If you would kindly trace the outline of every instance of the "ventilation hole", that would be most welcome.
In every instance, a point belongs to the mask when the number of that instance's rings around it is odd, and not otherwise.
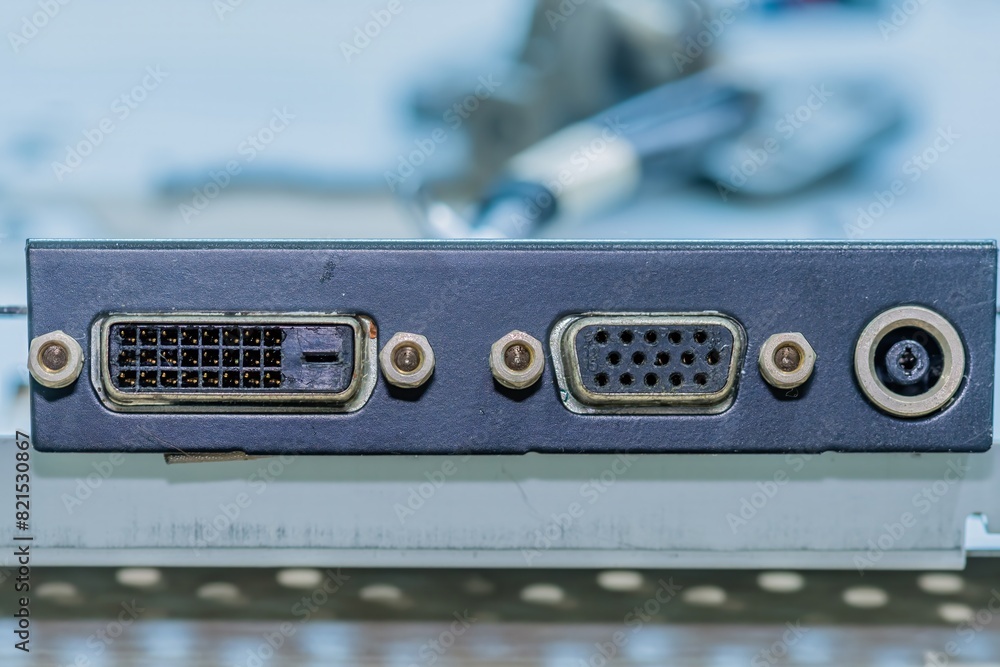
[[[695,360],[695,354],[691,351],[684,351],[681,356],[681,362],[685,365],[689,365],[693,364]]]
[[[557,585],[545,583],[530,584],[519,592],[521,600],[528,603],[544,605],[557,605],[563,602],[565,598],[565,593],[563,589]]]
[[[187,346],[199,345],[199,331],[195,328],[185,328],[181,330],[181,344]]]
[[[178,387],[178,371],[160,371],[160,385],[164,387]]]
[[[624,386],[628,386],[632,385],[634,381],[634,377],[629,373],[623,373],[619,379],[620,383]]]
[[[706,385],[708,381],[707,375],[703,373],[698,373],[694,375],[694,382],[699,385],[702,386]]]
[[[925,592],[931,594],[941,595],[954,594],[961,592],[965,584],[964,580],[960,575],[949,573],[928,573],[920,575],[917,581],[919,588]]]
[[[640,352],[635,352],[632,356],[632,360],[635,365],[640,365],[644,363],[646,358],[644,353]]]
[[[594,337],[595,342],[600,344],[604,344],[608,342],[609,337],[607,332],[603,330],[598,330]]]
[[[595,376],[595,381],[597,385],[602,387],[607,385],[609,382],[609,376],[605,373],[600,373]]]
[[[146,370],[140,372],[139,381],[140,385],[144,387],[157,387],[157,374],[155,370],[145,371]]]
[[[119,330],[120,338],[123,344],[131,345],[135,345],[137,341],[137,329],[134,327],[124,327]]]
[[[620,363],[621,359],[620,353],[614,351],[609,353],[607,357],[607,361],[612,365],[616,365]]]
[[[656,374],[652,373],[647,373],[644,377],[644,382],[646,386],[651,387],[658,385],[659,378]]]
[[[216,371],[204,371],[202,374],[202,387],[214,388],[219,386],[219,373]]]
[[[214,366],[218,366],[220,361],[218,350],[202,350],[202,365],[211,367]]]
[[[280,372],[276,371],[266,371],[263,375],[262,383],[265,388],[275,388],[281,386],[282,376]]]
[[[679,344],[682,339],[681,333],[678,331],[671,331],[668,336],[669,341],[674,344]]]
[[[261,330],[258,328],[247,328],[242,331],[242,339],[244,345],[255,346],[260,346],[262,339]]]
[[[207,328],[202,331],[202,344],[207,345],[218,345],[220,341],[220,329],[212,327],[214,328]]]
[[[650,344],[655,344],[659,338],[655,330],[650,330],[646,332],[644,337],[645,341]]]
[[[404,598],[404,594],[401,588],[391,584],[375,583],[367,585],[360,589],[358,594],[360,599],[364,601],[391,605],[400,603]]]
[[[197,589],[195,594],[199,598],[215,602],[237,604],[241,602],[243,597],[238,587],[232,583],[226,582],[211,582],[203,585]]]
[[[609,570],[598,573],[597,580],[598,585],[606,590],[616,592],[629,592],[636,591],[642,588],[644,581],[643,575],[639,572],[628,570]]]
[[[156,568],[123,568],[116,571],[116,579],[119,584],[126,586],[137,588],[150,588],[156,586],[162,582],[162,574],[160,570]]]
[[[163,328],[160,333],[160,339],[161,345],[167,346],[170,345],[177,345],[178,341],[178,328]]]
[[[622,343],[627,345],[632,343],[634,337],[632,331],[626,330],[620,333],[619,337]]]
[[[320,570],[311,568],[290,568],[281,570],[276,573],[276,579],[279,585],[287,588],[307,590],[314,589],[323,583],[324,575]]]
[[[720,355],[717,349],[711,349],[706,356],[706,360],[708,364],[713,365],[717,364],[720,359]]]
[[[197,387],[199,383],[199,375],[197,371],[183,371],[181,375],[181,384],[185,387]]]
[[[680,386],[683,382],[683,376],[679,373],[673,373],[669,376],[669,380],[672,386],[676,387]]]
[[[693,337],[696,343],[701,344],[705,343],[707,340],[707,336],[706,332],[702,330],[699,330],[695,332]]]
[[[727,599],[727,595],[725,590],[719,587],[707,585],[705,586],[696,586],[688,589],[682,592],[682,599],[685,603],[696,606],[714,607],[724,605]]]
[[[805,584],[805,580],[803,576],[796,572],[774,571],[772,572],[764,572],[758,575],[757,579],[757,583],[760,588],[766,591],[774,593],[792,593],[797,592],[804,588]]]
[[[883,589],[876,587],[857,586],[846,589],[842,594],[842,599],[847,605],[858,608],[874,608],[881,607],[888,603],[889,597],[887,593]]]
[[[240,343],[240,332],[238,328],[228,328],[223,330],[222,337],[223,345],[228,346],[238,346]]]
[[[662,351],[657,353],[655,358],[654,365],[661,366],[666,365],[670,362],[670,357],[668,353]]]

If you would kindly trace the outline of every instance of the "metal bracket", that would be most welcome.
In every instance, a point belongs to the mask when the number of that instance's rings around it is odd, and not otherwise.
[[[968,516],[965,523],[965,535],[964,544],[966,552],[970,554],[977,551],[981,555],[1000,556],[1000,533],[989,532],[988,517],[983,514],[976,513]]]

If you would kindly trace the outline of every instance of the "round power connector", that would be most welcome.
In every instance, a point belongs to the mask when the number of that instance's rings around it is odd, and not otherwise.
[[[854,359],[855,374],[866,397],[879,408],[895,416],[907,418],[922,417],[936,412],[950,403],[961,385],[966,365],[965,352],[958,332],[950,322],[936,312],[922,306],[900,306],[881,313],[865,327],[856,344]]]

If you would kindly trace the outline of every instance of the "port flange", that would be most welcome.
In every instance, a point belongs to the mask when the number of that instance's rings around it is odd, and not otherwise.
[[[894,416],[906,418],[915,418],[929,415],[946,407],[960,388],[966,368],[965,348],[955,327],[939,313],[921,306],[908,305],[892,308],[878,315],[864,328],[856,344],[854,358],[855,373],[864,394],[877,407]]]
[[[376,379],[375,357],[377,346],[375,323],[367,316],[330,313],[237,313],[183,312],[169,314],[117,313],[99,318],[92,326],[91,382],[100,399],[109,409],[122,412],[353,412],[361,408],[372,394]]]
[[[557,381],[563,403],[569,410],[581,414],[715,414],[727,410],[733,403],[746,348],[746,335],[741,325],[733,318],[714,312],[699,313],[587,313],[564,318],[555,325],[550,338]]]

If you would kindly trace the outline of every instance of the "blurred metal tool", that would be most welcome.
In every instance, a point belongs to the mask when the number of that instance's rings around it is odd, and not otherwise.
[[[500,65],[495,73],[503,83],[485,99],[479,100],[476,112],[464,120],[473,158],[455,178],[475,189],[494,179],[497,171],[510,157],[570,124],[586,118],[627,99],[702,69],[707,59],[706,50],[699,46],[693,53],[689,46],[708,15],[701,0],[538,0],[523,46],[514,61]],[[437,120],[458,101],[469,98],[471,92],[451,84],[456,78],[452,72],[446,80],[426,86],[418,92],[414,105],[419,116]]]
[[[658,87],[587,120],[570,126],[510,159],[501,178],[489,189],[469,222],[423,187],[415,196],[418,213],[429,235],[448,238],[469,237],[514,238],[532,236],[538,227],[560,213],[577,214],[599,210],[633,195],[646,175],[691,177],[709,144],[741,131],[751,121],[757,101],[756,95],[706,72]]]
[[[701,168],[704,176],[717,190],[724,201],[732,197],[762,198],[789,195],[840,171],[877,149],[885,138],[903,123],[905,116],[903,96],[885,79],[817,75],[805,80],[778,81],[768,84],[762,95],[762,104],[753,122],[744,132],[712,145],[703,157]]]

